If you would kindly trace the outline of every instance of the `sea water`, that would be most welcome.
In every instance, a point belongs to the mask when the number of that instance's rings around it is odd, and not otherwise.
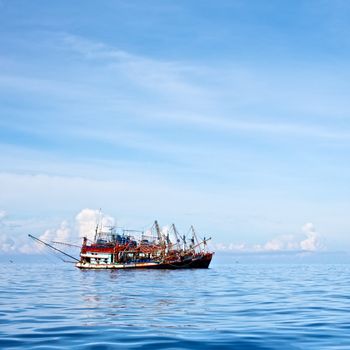
[[[315,265],[238,264],[234,262],[219,264],[214,261],[211,268],[202,270],[78,270],[71,264],[0,263],[0,348],[35,349],[124,349],[306,349],[350,349],[350,265]]]

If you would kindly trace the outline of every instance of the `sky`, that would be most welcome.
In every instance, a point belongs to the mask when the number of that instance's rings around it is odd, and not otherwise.
[[[350,250],[349,198],[350,158],[350,21],[350,2],[337,0],[249,1],[232,0],[210,1],[178,0],[122,1],[40,1],[0,0],[0,252],[32,252],[27,233],[43,237],[78,238],[85,223],[93,223],[100,209],[119,226],[145,229],[156,219],[165,227],[175,222],[184,233],[192,223],[203,236],[212,236],[214,249],[231,251],[328,250]]]

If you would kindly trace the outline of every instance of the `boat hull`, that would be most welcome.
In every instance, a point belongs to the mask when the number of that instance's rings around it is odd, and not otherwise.
[[[94,264],[83,262],[78,262],[75,266],[81,269],[184,269],[199,268],[203,269],[208,268],[212,259],[213,253],[207,253],[207,254],[197,257],[181,261],[159,262],[141,262],[127,263],[123,264],[121,263],[99,264]]]

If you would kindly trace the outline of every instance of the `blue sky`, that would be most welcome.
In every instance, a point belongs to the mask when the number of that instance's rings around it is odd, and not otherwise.
[[[40,235],[46,230],[57,230],[65,221],[74,232],[77,213],[86,208],[101,208],[123,225],[142,227],[157,217],[164,226],[175,221],[183,230],[192,223],[202,232],[213,236],[222,249],[295,249],[303,240],[317,235],[317,249],[350,249],[349,199],[350,103],[350,44],[350,3],[346,1],[110,1],[1,1],[0,5],[0,211],[0,248],[16,251],[25,243],[27,231]]]

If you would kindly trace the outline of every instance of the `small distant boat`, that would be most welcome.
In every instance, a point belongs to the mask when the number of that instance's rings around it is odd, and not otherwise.
[[[156,220],[151,229],[146,232],[134,230],[121,230],[117,231],[115,227],[111,227],[108,232],[104,231],[97,225],[95,232],[94,238],[91,242],[87,237],[84,237],[80,252],[80,258],[78,259],[35,237],[30,235],[30,237],[35,239],[75,260],[77,268],[84,269],[173,269],[196,268],[209,268],[214,253],[207,250],[207,243],[211,238],[199,240],[194,228],[191,225],[189,238],[184,235],[179,234],[174,224],[166,234],[161,231],[158,223]],[[173,242],[170,237],[176,238]]]

